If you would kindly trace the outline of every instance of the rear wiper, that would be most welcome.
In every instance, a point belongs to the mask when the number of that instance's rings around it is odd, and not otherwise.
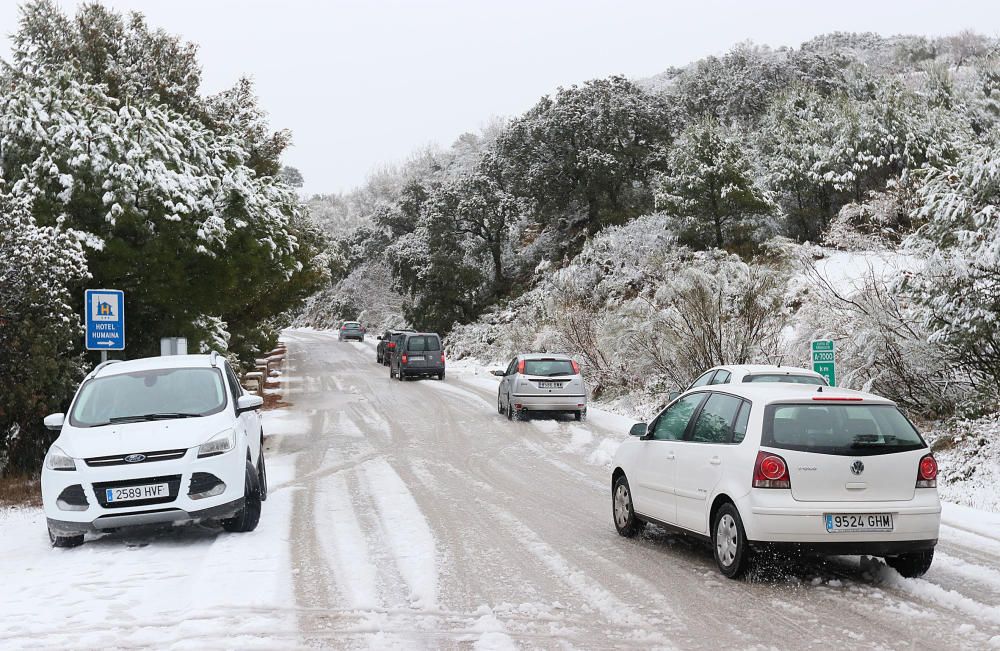
[[[123,423],[162,420],[199,417],[203,414],[178,412],[159,412],[149,414],[113,417],[108,420],[108,423]]]

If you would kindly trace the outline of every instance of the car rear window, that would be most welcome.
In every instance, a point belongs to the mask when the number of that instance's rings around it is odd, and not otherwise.
[[[754,383],[758,382],[765,383],[788,383],[812,385],[822,385],[827,386],[828,384],[824,378],[807,375],[773,374],[746,375],[743,380],[744,383]]]
[[[361,324],[348,322],[344,324],[344,328],[349,329],[360,329],[360,325]]]
[[[420,336],[414,336],[409,338],[407,344],[407,350],[412,352],[431,351],[437,351],[441,350],[440,341],[437,335],[422,335]]]
[[[927,447],[918,432],[896,407],[891,405],[851,405],[780,404],[768,406],[765,412],[762,445],[776,448],[848,456],[866,456],[915,450]]]
[[[525,365],[524,374],[527,375],[551,377],[573,375],[575,374],[572,361],[565,359],[540,359],[536,360],[525,360]]]

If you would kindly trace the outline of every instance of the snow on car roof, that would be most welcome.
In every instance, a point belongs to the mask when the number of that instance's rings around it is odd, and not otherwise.
[[[805,368],[790,366],[742,364],[736,364],[732,365],[720,365],[715,368],[731,371],[742,371],[748,374],[757,374],[761,373],[776,374],[801,374],[818,377],[823,377],[814,371]]]
[[[211,354],[197,354],[195,355],[174,355],[142,358],[115,362],[100,369],[96,376],[102,377],[140,371],[176,368],[211,367]],[[220,367],[222,358],[220,357]]]
[[[738,384],[706,385],[692,389],[691,393],[709,390],[714,390],[739,396],[752,401],[759,401],[765,404],[794,400],[813,400],[820,402],[827,400],[833,403],[839,401],[848,404],[852,401],[859,400],[870,403],[896,404],[891,400],[874,394],[836,387],[783,383],[742,383]]]

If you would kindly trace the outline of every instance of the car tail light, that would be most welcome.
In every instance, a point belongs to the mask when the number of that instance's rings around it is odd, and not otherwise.
[[[580,365],[575,361],[571,362],[574,375],[575,374],[579,374],[580,372]]]
[[[445,364],[445,355],[443,352],[440,356],[440,362],[443,364]]]
[[[759,451],[756,459],[752,487],[757,488],[774,488],[785,489],[790,488],[790,478],[785,460],[780,456],[764,451]]]
[[[401,357],[401,363],[403,364],[407,364],[408,362],[408,356],[404,353]]]
[[[525,360],[521,360],[518,362],[517,369],[517,373],[520,374],[524,374],[525,370]]]
[[[937,483],[936,480],[938,472],[938,466],[936,461],[932,454],[927,454],[921,458],[918,467],[918,474],[916,483],[916,487],[921,488],[935,488]]]
[[[341,329],[342,330],[346,330],[346,326],[342,326]]]
[[[395,349],[396,345],[394,342],[391,342],[387,344],[387,348],[391,350]]]

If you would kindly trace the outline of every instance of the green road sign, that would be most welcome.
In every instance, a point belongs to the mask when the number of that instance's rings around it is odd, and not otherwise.
[[[835,344],[833,340],[815,340],[811,342],[811,351],[813,370],[825,377],[831,386],[836,386]]]

